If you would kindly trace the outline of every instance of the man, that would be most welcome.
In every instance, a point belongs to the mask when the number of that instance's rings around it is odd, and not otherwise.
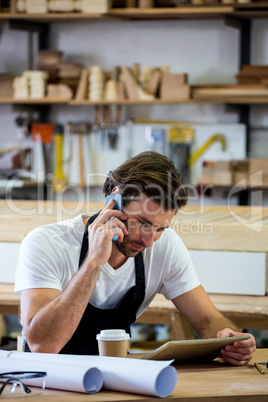
[[[187,194],[179,173],[166,157],[152,152],[145,152],[128,160],[108,175],[103,188],[105,195],[114,194],[122,194],[122,211],[112,209],[115,201],[110,200],[106,207],[94,217],[80,216],[74,219],[40,227],[32,231],[22,242],[16,279],[15,292],[21,292],[21,309],[23,330],[26,340],[26,351],[38,352],[81,354],[98,354],[96,335],[102,329],[120,328],[130,332],[130,326],[151,302],[156,293],[161,293],[171,300],[202,338],[221,337],[241,335],[232,323],[226,319],[217,311],[199,282],[188,252],[177,234],[169,226],[176,211],[187,203]],[[256,347],[254,338],[251,334],[250,339],[238,342],[226,347],[222,350],[222,356],[226,361],[236,365],[244,365],[249,362]],[[115,235],[119,237],[117,241],[112,240]]]

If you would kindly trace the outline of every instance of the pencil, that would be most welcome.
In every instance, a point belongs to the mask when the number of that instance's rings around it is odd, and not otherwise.
[[[264,374],[265,372],[259,365],[258,363],[254,362],[254,365],[261,374]]]

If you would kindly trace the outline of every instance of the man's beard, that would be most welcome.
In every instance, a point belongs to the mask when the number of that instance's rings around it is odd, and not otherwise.
[[[126,240],[126,236],[123,241],[123,242],[116,241],[114,242],[118,250],[126,257],[134,257],[142,251],[134,250],[126,246],[131,243],[130,242]],[[143,246],[143,244],[139,244],[142,246]]]

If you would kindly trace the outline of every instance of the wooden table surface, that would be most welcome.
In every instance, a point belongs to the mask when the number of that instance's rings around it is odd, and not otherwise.
[[[257,329],[268,330],[268,296],[250,296],[236,295],[214,294],[209,294],[209,296],[216,308],[225,316],[236,324],[239,328],[246,329]],[[152,323],[165,323],[164,319],[168,319],[168,315],[173,314],[179,314],[172,302],[168,300],[161,294],[157,294],[146,310],[138,319],[139,322],[143,322],[150,323],[151,317],[153,319]]]
[[[0,282],[0,314],[11,314],[16,315],[19,313],[20,305],[20,295],[14,293],[14,284],[1,284]]]
[[[187,205],[174,216],[171,226],[180,236],[188,249],[202,250],[268,252],[267,240],[268,232],[268,208],[251,207],[245,206],[219,206]],[[91,215],[102,208],[104,204],[44,201],[0,200],[0,241],[7,242],[21,242],[27,233],[36,227],[74,217],[80,214],[86,214]]]
[[[256,362],[268,361],[268,349],[258,349],[255,353],[253,358],[248,366],[232,366],[219,359],[209,363],[185,363],[175,364],[177,371],[178,379],[176,387],[170,396],[163,400],[177,400],[181,402],[263,402],[268,401],[268,369],[265,370],[265,374],[259,373],[252,363]],[[68,392],[46,389],[43,394],[36,397],[32,396],[30,401],[44,401],[49,400],[56,401],[125,401],[134,400],[147,402],[155,400],[160,398],[103,390],[98,393],[93,395]],[[9,400],[18,400],[10,397]]]
[[[264,329],[268,330],[268,296],[252,296],[230,295],[209,294],[210,298],[220,312],[233,321],[239,328]],[[138,322],[157,323],[167,323],[167,321],[161,319],[167,318],[172,313],[177,313],[177,310],[171,301],[166,300],[163,295],[157,294],[156,296],[144,313],[138,318]],[[0,314],[18,314],[20,306],[20,295],[14,294],[14,284],[0,284]]]

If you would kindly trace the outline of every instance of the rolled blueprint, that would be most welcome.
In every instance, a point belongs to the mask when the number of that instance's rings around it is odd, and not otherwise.
[[[9,358],[8,355],[4,358],[0,353],[0,372],[25,371],[43,371],[47,372],[46,381],[46,387],[49,388],[88,393],[96,393],[102,388],[103,382],[103,373],[97,368],[83,365],[82,367],[75,365],[71,367],[59,362],[44,360],[18,358]],[[41,386],[42,388],[43,378],[37,378],[35,379],[30,379],[23,381],[28,385]],[[29,353],[21,353],[25,356]]]
[[[41,361],[59,365],[61,365],[62,377],[66,369],[76,371],[77,366],[84,370],[96,367],[102,372],[104,381],[103,387],[110,390],[150,395],[162,397],[166,397],[172,393],[177,383],[177,376],[176,369],[170,365],[173,361],[160,361],[144,360],[132,358],[124,358],[97,356],[86,356],[46,354],[38,353],[28,353],[11,351],[6,359],[19,361],[17,360],[21,359],[25,362]]]

